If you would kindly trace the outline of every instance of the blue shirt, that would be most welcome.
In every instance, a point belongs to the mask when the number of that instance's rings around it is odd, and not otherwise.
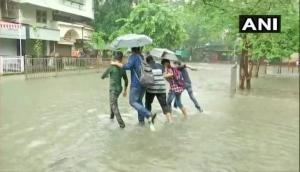
[[[141,85],[139,81],[139,78],[141,73],[140,68],[141,70],[141,58],[143,58],[139,55],[137,54],[133,54],[128,58],[128,62],[127,63],[123,65],[123,69],[128,70],[132,71],[131,72],[131,87],[137,87],[137,88],[141,87]]]
[[[182,76],[186,84],[190,84],[191,86],[191,81],[188,73],[186,68],[184,68],[181,70]]]
[[[191,84],[191,80],[188,73],[187,68],[186,70],[186,65],[183,65],[179,66],[179,68],[180,70],[185,83],[186,88],[187,86],[191,86],[192,82]]]

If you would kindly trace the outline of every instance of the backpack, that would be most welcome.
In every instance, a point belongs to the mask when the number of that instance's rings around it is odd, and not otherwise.
[[[138,77],[136,72],[135,71],[136,76],[139,80],[141,85],[146,88],[150,87],[150,86],[154,85],[154,75],[153,75],[151,66],[145,61],[140,57],[141,63],[141,75],[142,76]]]

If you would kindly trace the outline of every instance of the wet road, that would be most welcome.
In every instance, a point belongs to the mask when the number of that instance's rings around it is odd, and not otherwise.
[[[182,103],[188,107],[190,116],[187,121],[182,121],[180,112],[174,111],[175,123],[171,125],[166,123],[156,100],[154,108],[159,114],[156,124],[157,132],[150,132],[147,127],[141,127],[137,125],[137,114],[128,104],[128,98],[120,97],[120,110],[127,127],[123,130],[119,129],[116,121],[112,122],[109,118],[108,93],[108,80],[102,81],[99,73],[33,80],[5,79],[0,79],[0,171],[45,171],[49,172],[66,171],[103,171],[107,172],[122,171],[134,172],[147,171],[161,171],[218,172],[233,171],[240,172],[279,171],[294,172],[299,171],[299,81],[293,77],[285,77],[267,76],[252,80],[253,90],[249,92],[238,92],[234,98],[229,97],[230,65],[217,65],[199,64],[199,71],[189,72],[194,83],[194,92],[206,112],[200,115],[193,106],[185,91]]]

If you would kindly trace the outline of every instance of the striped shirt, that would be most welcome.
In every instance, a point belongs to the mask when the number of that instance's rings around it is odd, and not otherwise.
[[[157,63],[151,63],[150,65],[152,69],[152,71],[154,78],[154,84],[150,86],[147,88],[147,92],[152,93],[166,93],[166,87],[165,78],[164,80],[162,69],[163,69],[162,65],[161,65]]]

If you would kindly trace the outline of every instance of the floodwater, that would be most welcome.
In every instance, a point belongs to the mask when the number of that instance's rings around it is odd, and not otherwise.
[[[199,64],[199,71],[189,72],[193,80],[194,92],[204,109],[205,113],[199,114],[193,106],[185,92],[183,98],[183,104],[188,107],[190,116],[188,120],[183,121],[181,115],[178,111],[174,110],[175,124],[167,124],[156,101],[153,109],[159,113],[156,124],[157,132],[151,132],[148,127],[137,126],[137,114],[128,104],[128,98],[120,97],[120,110],[127,127],[123,130],[119,129],[117,122],[109,120],[108,87],[108,80],[102,81],[99,73],[30,80],[0,78],[0,171],[51,172],[103,172],[175,172],[276,172],[294,172],[299,171],[299,81],[297,77],[267,76],[252,80],[252,92],[239,92],[233,97],[229,96],[230,65],[217,65]]]

